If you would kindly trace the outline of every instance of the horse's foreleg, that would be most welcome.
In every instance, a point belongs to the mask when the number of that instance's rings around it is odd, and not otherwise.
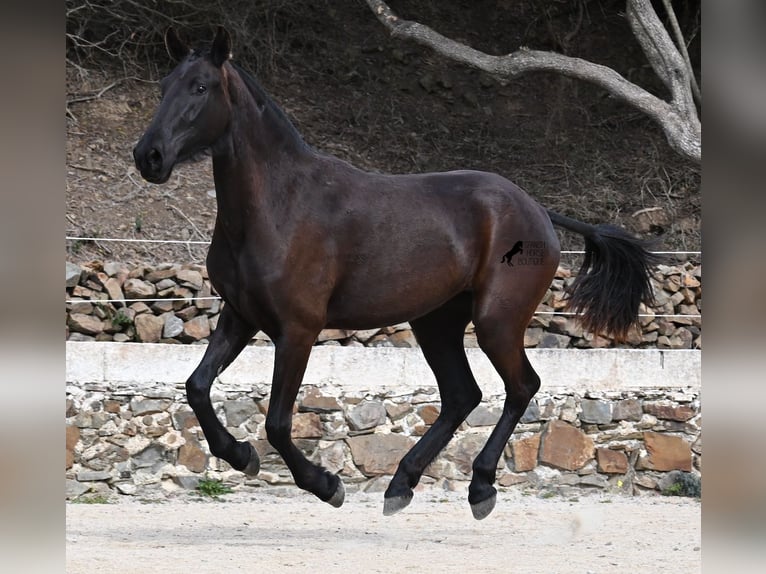
[[[472,302],[469,294],[462,294],[432,313],[411,322],[413,329],[425,358],[435,375],[439,388],[442,406],[439,416],[425,434],[402,459],[394,476],[385,493],[384,514],[390,515],[406,507],[412,499],[414,486],[418,483],[425,469],[447,444],[462,421],[480,403],[481,393],[470,370],[463,344],[464,330],[470,319]]]
[[[249,342],[257,330],[240,319],[231,307],[224,305],[216,329],[211,337],[203,358],[186,383],[187,399],[197,418],[213,455],[227,461],[234,468],[250,474],[257,474],[259,469],[259,458],[253,446],[246,442],[239,443],[225,428],[215,414],[210,399],[210,389],[216,376],[229,365]]]
[[[322,500],[336,507],[340,507],[343,503],[345,494],[344,487],[338,476],[332,474],[320,466],[308,461],[291,440],[292,418],[292,410],[301,384],[312,346],[317,334],[313,332],[285,334],[276,341],[275,362],[270,400],[265,426],[268,440],[279,453],[290,470],[297,486],[314,494]]]

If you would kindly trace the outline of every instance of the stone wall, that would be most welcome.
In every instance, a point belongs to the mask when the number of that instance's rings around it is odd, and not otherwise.
[[[237,439],[253,441],[262,458],[261,474],[254,478],[246,477],[210,455],[195,417],[185,399],[182,372],[190,373],[196,363],[190,354],[158,357],[153,364],[142,345],[117,345],[103,355],[87,345],[67,348],[66,428],[66,462],[67,496],[72,499],[94,491],[108,496],[129,495],[151,498],[189,492],[204,477],[221,479],[234,488],[271,488],[294,484],[289,472],[265,438],[264,423],[268,406],[269,348],[243,358],[250,383],[236,380],[237,372],[216,382],[211,396],[218,416]],[[649,363],[651,351],[563,351],[540,353],[530,357],[537,371],[548,374],[506,447],[498,467],[498,485],[506,487],[552,490],[591,488],[631,493],[660,491],[674,470],[699,475],[701,464],[701,421],[697,351],[667,351],[654,386],[630,378],[635,366]],[[389,384],[345,383],[322,361],[329,360],[340,371],[374,370],[390,364],[392,354],[408,354],[407,349],[385,351],[374,365],[356,367],[329,348],[309,370],[314,371],[301,391],[294,415],[293,436],[299,448],[311,458],[342,477],[349,490],[382,491],[402,456],[428,429],[440,411],[436,384],[420,375],[423,365],[412,362],[406,371],[421,381],[389,380]],[[487,381],[478,367],[475,373],[486,396],[425,474],[422,484],[451,489],[463,489],[470,478],[472,461],[487,439],[501,411],[504,397],[496,381]],[[567,358],[592,353],[593,384],[551,384],[552,372],[588,370]],[[611,391],[597,379],[603,360],[609,361]],[[611,362],[616,353],[634,353],[629,363]],[[353,356],[363,361],[382,350],[365,349]],[[177,347],[154,345],[148,347],[172,353]],[[581,381],[581,374],[572,372],[570,381]]]
[[[94,262],[87,267],[66,263],[66,320],[67,340],[92,341],[190,343],[205,342],[217,324],[221,303],[210,283],[204,266],[171,264],[156,267],[140,266],[131,268],[124,264]],[[652,278],[657,303],[653,309],[641,308],[641,333],[635,332],[622,347],[646,348],[699,349],[702,345],[700,312],[701,308],[701,265],[687,263],[673,266],[659,265]],[[550,314],[565,309],[564,288],[574,280],[572,271],[562,265],[526,332],[525,346],[529,348],[615,348],[613,340],[585,332],[574,317]],[[407,323],[365,331],[323,330],[317,341],[318,345],[416,347],[417,343]],[[465,339],[466,347],[477,347],[472,325],[468,326]],[[269,337],[259,331],[252,344],[271,345]],[[135,301],[138,299],[160,299],[156,301]]]

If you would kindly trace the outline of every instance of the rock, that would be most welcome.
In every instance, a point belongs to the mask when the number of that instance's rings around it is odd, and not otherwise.
[[[68,318],[67,324],[71,331],[88,335],[98,335],[104,331],[104,322],[92,315],[87,315],[79,313],[71,313]]]
[[[209,281],[203,281],[202,288],[199,290],[198,295],[199,298],[195,301],[194,305],[201,310],[208,310],[212,309],[214,303],[214,299],[207,299],[212,296],[212,290]]]
[[[628,458],[624,452],[605,448],[598,448],[596,452],[596,456],[599,472],[610,474],[625,474],[628,470]]]
[[[187,322],[197,316],[199,312],[196,306],[187,306],[175,312],[175,316],[183,322]]]
[[[532,399],[525,410],[519,422],[523,424],[529,424],[541,420],[541,414],[538,402],[534,399]]]
[[[508,487],[524,483],[529,481],[526,475],[522,475],[511,473],[504,473],[497,479],[497,484],[503,487]]]
[[[571,471],[579,469],[594,457],[594,445],[593,440],[580,430],[568,424],[558,420],[551,420],[544,431],[541,441],[539,458],[540,462],[562,469]]]
[[[590,474],[580,478],[575,484],[582,486],[589,486],[593,487],[604,488],[608,486],[608,482],[607,478],[601,475],[595,474]]]
[[[125,281],[122,288],[127,299],[140,299],[151,298],[156,295],[156,288],[152,283],[136,278],[132,278]]]
[[[612,421],[612,405],[610,401],[583,399],[581,403],[581,411],[580,418],[582,422],[596,424],[606,424]]]
[[[414,334],[411,330],[404,330],[402,331],[397,331],[389,336],[389,340],[394,347],[405,348],[414,348],[418,347],[418,344]]]
[[[536,433],[538,434],[511,442],[511,447],[513,455],[514,472],[524,472],[533,470],[537,466],[539,449],[541,438],[541,433]]]
[[[342,408],[338,401],[335,397],[324,395],[314,387],[309,387],[306,391],[299,405],[299,412],[313,412],[322,413],[340,411]]]
[[[199,271],[188,269],[180,269],[175,276],[178,283],[183,286],[191,288],[197,291],[201,290],[203,286],[203,277]]]
[[[441,457],[444,461],[453,463],[459,472],[468,477],[472,472],[472,466],[474,460],[486,443],[489,433],[471,433],[456,437],[448,446],[443,453]]]
[[[645,401],[643,407],[643,411],[660,419],[663,419],[683,422],[687,421],[694,417],[696,413],[694,408],[689,405],[677,405],[669,401]]]
[[[393,344],[389,340],[388,336],[382,334],[378,334],[373,337],[367,341],[367,347],[393,347]]]
[[[652,432],[644,432],[644,439],[645,445],[648,455],[639,459],[642,468],[660,471],[669,471],[674,470],[691,471],[691,465],[692,461],[690,444],[680,437]]]
[[[691,349],[694,337],[690,331],[684,327],[679,327],[669,339],[668,346],[672,349]]]
[[[154,343],[159,341],[162,335],[164,324],[163,318],[150,314],[141,314],[136,316],[134,323],[136,331],[136,335],[139,341],[147,343]]]
[[[199,341],[210,336],[211,330],[210,332],[209,322],[206,316],[198,316],[184,323],[183,327],[183,331],[180,336],[184,341],[189,342]]]
[[[258,409],[254,401],[250,400],[228,400],[223,402],[223,410],[225,415],[226,425],[232,427],[238,427],[247,421],[253,416],[258,413]]]
[[[104,286],[110,299],[116,301],[112,304],[116,307],[123,307],[125,304],[124,300],[125,298],[119,280],[113,277],[109,277],[105,282]]]
[[[385,406],[388,416],[392,421],[396,421],[411,413],[413,409],[410,403],[403,403],[401,404],[386,404]]]
[[[613,404],[612,419],[616,421],[628,420],[629,421],[636,421],[640,420],[643,412],[641,400],[634,398],[623,399]]]
[[[436,405],[425,405],[418,408],[418,414],[426,425],[432,425],[436,420],[440,413],[440,407]]]
[[[193,434],[188,431],[184,431],[183,436],[186,442],[182,445],[178,451],[178,455],[177,464],[185,466],[189,471],[199,473],[203,472],[207,466],[207,455],[202,449],[199,442]]]
[[[172,313],[168,313],[165,315],[162,333],[162,338],[173,338],[181,334],[184,328],[184,321]]]
[[[72,288],[78,285],[79,282],[82,275],[82,270],[80,266],[70,262],[66,262],[66,271],[65,280],[66,288]]]
[[[97,471],[91,470],[83,470],[76,473],[77,481],[84,482],[105,481],[111,479],[111,472],[102,470]]]
[[[320,416],[316,413],[298,413],[293,416],[291,435],[292,438],[321,438],[323,434]]]
[[[491,410],[483,405],[478,405],[467,417],[465,421],[470,427],[492,426],[496,425],[500,417],[501,413],[496,409]]]
[[[167,300],[160,300],[152,303],[151,307],[151,311],[156,314],[162,315],[168,313],[174,312],[174,302]]]
[[[79,299],[73,299],[68,308],[70,313],[78,313],[86,315],[89,315],[93,313],[94,306],[90,301]]]
[[[359,341],[365,343],[374,336],[379,333],[380,329],[371,329],[369,330],[358,330],[354,332],[353,336]]]
[[[393,475],[400,460],[415,443],[413,439],[400,434],[369,434],[347,438],[346,441],[350,448],[354,463],[365,476],[371,477],[385,474]]]
[[[177,475],[173,476],[173,480],[177,485],[186,490],[196,490],[200,483],[201,477],[194,475]]]
[[[163,412],[167,410],[172,403],[172,400],[168,399],[142,399],[133,397],[130,402],[130,408],[134,416],[140,416]]]
[[[114,486],[121,494],[126,495],[135,495],[138,490],[137,486],[133,483],[129,482],[115,482]]]
[[[346,339],[352,335],[353,331],[338,329],[325,329],[320,332],[317,338],[317,342],[321,342],[342,340]]]
[[[542,337],[538,346],[538,347],[543,348],[567,348],[571,340],[571,337],[565,335],[550,333],[545,333]]]
[[[345,466],[346,450],[343,441],[320,441],[320,445],[318,450],[319,464],[331,473],[336,474],[343,470]]]
[[[70,500],[75,499],[89,491],[91,487],[82,484],[76,480],[70,479],[66,479],[66,488],[65,493],[66,499]]]
[[[539,345],[542,339],[544,330],[540,327],[528,327],[525,332],[524,339],[524,347],[526,348],[535,347]]]
[[[357,431],[368,430],[385,423],[386,419],[386,410],[382,403],[375,401],[364,401],[350,410],[347,416],[349,426],[352,430]]]
[[[80,430],[77,426],[71,425],[66,425],[66,470],[72,467],[74,460],[74,449],[80,439]]]

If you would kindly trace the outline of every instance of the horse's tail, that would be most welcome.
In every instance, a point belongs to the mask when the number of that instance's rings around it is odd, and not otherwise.
[[[594,333],[606,333],[619,341],[625,339],[631,327],[638,324],[638,312],[641,301],[650,306],[654,301],[653,291],[650,279],[650,267],[663,259],[650,252],[653,243],[635,238],[625,230],[609,224],[591,225],[547,210],[553,224],[583,235],[585,239],[585,253],[582,265],[574,281],[567,290],[569,310],[582,314],[581,318],[584,328]]]

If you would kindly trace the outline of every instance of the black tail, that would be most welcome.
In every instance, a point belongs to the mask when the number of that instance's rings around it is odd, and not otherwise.
[[[581,318],[584,328],[595,334],[602,333],[610,335],[618,341],[625,339],[631,327],[638,324],[639,305],[642,301],[647,305],[652,305],[654,300],[650,277],[650,267],[663,259],[650,252],[653,242],[637,239],[622,228],[606,224],[592,225],[569,218],[547,210],[552,223],[584,236],[585,240],[585,255],[580,271],[567,291],[569,309],[582,314]]]

